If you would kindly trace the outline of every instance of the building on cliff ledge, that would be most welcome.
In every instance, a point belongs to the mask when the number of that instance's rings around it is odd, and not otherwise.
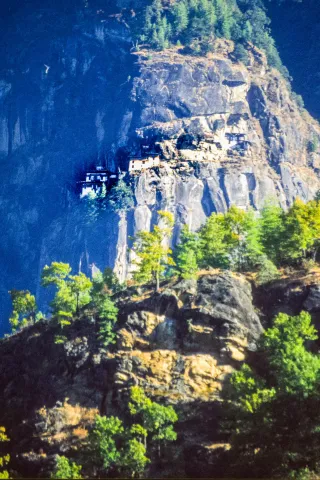
[[[80,198],[87,196],[91,192],[96,193],[100,192],[103,186],[107,186],[117,180],[118,176],[115,174],[111,173],[107,170],[100,166],[97,166],[95,171],[91,171],[86,173],[86,179],[77,183],[81,185],[81,191]]]
[[[135,157],[130,159],[128,169],[129,173],[133,173],[160,166],[161,162],[159,154],[148,153],[146,158]]]

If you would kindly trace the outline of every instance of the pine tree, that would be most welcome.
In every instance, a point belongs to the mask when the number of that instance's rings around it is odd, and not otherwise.
[[[37,307],[36,303],[35,296],[31,294],[28,290],[14,290],[8,291],[11,297],[13,309],[9,321],[13,332],[14,332],[27,326],[36,321]]]
[[[190,231],[188,227],[185,225],[182,230],[180,238],[180,243],[176,247],[174,253],[174,259],[176,264],[177,270],[182,279],[186,279],[195,278],[198,270],[198,264],[197,253],[200,246],[198,236]]]
[[[261,234],[261,240],[267,257],[275,263],[279,264],[281,257],[280,248],[284,233],[284,213],[280,206],[269,200],[264,205],[261,211],[260,220],[259,219]]]
[[[171,213],[163,211],[158,211],[159,219],[159,225],[155,226],[152,232],[142,231],[138,232],[134,240],[133,251],[137,258],[133,263],[138,267],[134,274],[134,279],[140,283],[145,283],[150,281],[154,281],[156,286],[156,291],[159,291],[160,280],[168,266],[173,266],[174,262],[172,258],[172,251],[167,245],[171,237],[173,228],[174,218]]]
[[[120,179],[117,184],[113,186],[108,196],[108,201],[112,209],[117,212],[124,212],[131,209],[134,205],[134,201],[133,194],[131,187],[122,179]]]
[[[288,478],[289,473],[306,468],[319,473],[318,453],[320,445],[319,427],[320,423],[319,406],[319,393],[320,357],[306,348],[317,339],[317,333],[308,313],[302,312],[297,316],[292,317],[281,312],[274,320],[273,326],[265,331],[258,345],[259,357],[263,366],[256,372],[247,364],[232,375],[230,388],[227,393],[230,409],[231,455],[228,460],[231,467],[228,471],[228,476],[255,477]]]
[[[215,7],[217,18],[217,31],[220,36],[229,39],[231,38],[232,20],[232,11],[230,3],[225,0],[215,0]]]
[[[187,29],[189,20],[189,16],[188,9],[186,2],[182,0],[183,1],[177,1],[173,6],[173,10],[172,12],[174,20],[173,19],[174,30],[176,35],[180,35],[183,31]]]

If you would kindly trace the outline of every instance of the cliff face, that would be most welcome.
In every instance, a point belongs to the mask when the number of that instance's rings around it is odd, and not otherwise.
[[[320,156],[318,152],[308,153],[308,144],[320,136],[318,124],[310,118],[306,112],[302,114],[291,99],[286,83],[276,71],[268,69],[264,56],[253,48],[251,52],[251,65],[247,68],[231,61],[232,44],[217,41],[216,49],[217,53],[201,58],[181,54],[177,49],[159,53],[139,52],[139,76],[135,79],[132,93],[135,109],[125,117],[131,121],[124,144],[129,145],[131,139],[140,139],[152,145],[157,144],[164,160],[159,171],[146,171],[135,178],[136,207],[129,221],[130,230],[149,229],[158,209],[167,209],[173,212],[176,218],[174,240],[178,238],[181,227],[186,222],[192,230],[198,229],[212,212],[224,212],[233,204],[243,208],[259,209],[267,198],[277,198],[284,209],[297,197],[307,200],[312,199],[319,186],[318,169]],[[121,277],[126,258],[120,256],[115,268]],[[125,234],[118,243],[119,251],[125,251],[123,243]]]
[[[64,345],[55,345],[54,336],[59,332],[52,323],[40,323],[0,343],[0,388],[2,393],[0,401],[0,423],[5,425],[12,440],[12,467],[25,476],[46,476],[57,453],[78,454],[80,442],[84,440],[96,413],[121,415],[125,410],[130,386],[140,384],[147,394],[161,402],[173,404],[179,413],[178,443],[168,450],[166,464],[159,467],[155,464],[148,476],[172,476],[207,475],[210,471],[203,456],[215,449],[222,451],[228,448],[220,438],[217,426],[222,404],[221,392],[227,375],[245,358],[248,351],[255,352],[255,343],[262,331],[262,326],[253,306],[250,284],[242,277],[229,274],[214,274],[200,277],[198,282],[184,282],[167,286],[158,296],[146,291],[139,297],[132,291],[125,292],[117,301],[120,309],[117,345],[108,353],[97,343],[97,325],[94,318],[90,320],[84,318],[74,323],[70,329],[64,331],[68,338]],[[203,462],[202,469],[195,473],[194,466],[196,459]],[[199,458],[199,449],[203,452]]]
[[[252,290],[249,282],[244,276],[228,273],[211,272],[201,276],[195,281],[172,283],[164,286],[159,294],[131,289],[118,295],[119,316],[117,342],[108,352],[97,341],[98,325],[96,319],[83,316],[62,332],[68,338],[64,344],[56,345],[54,339],[61,331],[54,322],[41,322],[0,342],[0,424],[5,426],[12,441],[8,447],[11,454],[11,468],[26,477],[44,477],[48,475],[56,454],[65,454],[76,458],[82,464],[80,445],[85,439],[97,413],[120,416],[126,412],[129,386],[141,385],[150,397],[162,403],[174,405],[180,418],[177,425],[178,439],[166,452],[165,459],[159,466],[156,460],[147,473],[147,477],[228,477],[228,440],[221,427],[225,412],[223,393],[228,375],[244,361],[256,362],[256,342],[273,315],[280,311],[296,314],[304,309],[310,312],[318,328],[320,316],[319,287],[320,281],[319,272],[280,280],[264,288]]]
[[[76,269],[88,270],[92,262],[101,268],[115,265],[121,280],[127,275],[127,238],[141,228],[148,229],[156,220],[156,211],[162,207],[174,212],[176,219],[174,238],[176,242],[182,224],[187,223],[196,230],[212,211],[224,211],[231,205],[259,208],[266,197],[278,197],[281,205],[287,206],[297,195],[306,200],[312,198],[319,185],[318,174],[319,152],[307,153],[307,143],[319,137],[319,126],[305,113],[301,114],[289,94],[286,84],[277,72],[268,69],[264,57],[252,48],[249,68],[232,61],[232,46],[227,42],[217,42],[215,53],[203,58],[182,54],[176,49],[160,53],[142,52],[133,55],[130,33],[125,23],[109,15],[117,12],[112,1],[107,10],[79,9],[78,13],[60,14],[54,9],[38,8],[37,15],[27,9],[14,15],[4,31],[9,48],[3,51],[0,81],[0,145],[3,185],[0,198],[0,213],[2,218],[1,265],[4,279],[0,286],[4,318],[8,312],[8,288],[36,288],[40,270],[53,260],[67,261]],[[134,177],[135,208],[124,218],[107,211],[94,225],[86,226],[75,185],[87,168],[100,164],[114,171],[126,165],[130,155],[139,154],[141,141],[161,150],[163,162],[160,169],[147,171]],[[127,2],[120,1],[118,7],[128,7]]]

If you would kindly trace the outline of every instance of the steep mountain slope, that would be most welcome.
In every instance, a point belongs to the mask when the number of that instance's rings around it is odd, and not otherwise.
[[[179,414],[178,441],[168,448],[161,463],[155,458],[146,476],[157,478],[180,477],[228,477],[228,438],[221,427],[225,412],[223,397],[225,382],[231,372],[240,366],[244,359],[257,363],[256,342],[262,331],[262,324],[268,326],[271,318],[280,310],[295,315],[303,309],[311,312],[314,322],[319,325],[320,314],[319,297],[319,271],[306,275],[297,272],[292,278],[283,279],[253,291],[249,282],[244,276],[232,273],[210,272],[193,281],[174,282],[164,285],[160,293],[130,289],[118,295],[119,316],[117,344],[109,350],[102,348],[97,338],[98,322],[96,317],[89,318],[84,315],[64,331],[68,340],[62,345],[55,344],[55,335],[62,332],[55,322],[40,322],[0,342],[0,424],[5,426],[12,441],[8,447],[11,454],[11,468],[25,477],[46,477],[52,468],[55,454],[69,455],[82,463],[80,444],[84,441],[96,414],[125,415],[129,386],[141,385],[150,397],[164,404],[173,404]]]
[[[48,2],[44,7],[17,9],[7,17],[1,59],[1,76],[0,146],[3,186],[0,197],[0,213],[2,220],[0,267],[3,273],[0,287],[3,323],[9,312],[7,291],[11,288],[28,288],[36,291],[38,274],[45,264],[55,259],[69,262],[76,269],[88,271],[92,263],[101,268],[115,265],[121,280],[127,275],[127,238],[141,228],[148,229],[155,220],[158,208],[166,208],[176,214],[175,242],[183,222],[196,229],[212,211],[223,211],[232,203],[245,207],[259,208],[266,197],[277,196],[284,207],[298,196],[310,200],[319,186],[318,173],[319,152],[308,153],[308,145],[319,137],[319,126],[292,101],[286,84],[278,72],[269,69],[262,53],[252,48],[249,67],[234,62],[231,43],[216,41],[215,52],[205,57],[188,56],[175,49],[159,52],[132,53],[132,41],[127,24],[115,15],[117,8],[139,5],[122,0],[101,10],[99,3],[70,8],[71,2],[62,2],[57,7]],[[115,172],[120,168],[127,169],[129,157],[140,154],[142,143],[161,152],[162,164],[158,171],[153,169],[133,177],[136,206],[125,217],[106,211],[94,225],[86,225],[76,182],[83,177],[87,168],[102,165]]]
[[[133,301],[134,291],[124,292],[119,299],[119,333],[116,347],[107,352],[97,341],[97,322],[84,317],[67,330],[68,340],[64,345],[56,345],[53,338],[58,331],[54,323],[40,323],[0,343],[0,388],[3,393],[0,400],[0,424],[6,426],[12,442],[12,467],[25,476],[48,476],[55,454],[76,452],[97,412],[108,415],[124,413],[129,386],[140,384],[150,396],[161,402],[174,404],[179,413],[179,441],[167,453],[166,463],[158,468],[156,460],[149,474],[153,477],[195,475],[195,460],[200,461],[215,448],[223,452],[221,442],[217,429],[223,384],[228,374],[244,359],[247,349],[254,351],[256,341],[262,331],[260,321],[253,307],[250,284],[242,277],[224,273],[208,275],[199,278],[198,282],[182,282],[167,286],[160,294],[154,295],[148,291]],[[196,475],[207,476],[211,469],[203,461],[202,469]],[[197,454],[202,450],[202,457]]]

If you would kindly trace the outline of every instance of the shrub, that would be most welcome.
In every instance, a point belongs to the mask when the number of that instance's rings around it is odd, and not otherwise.
[[[249,63],[249,55],[247,51],[243,45],[238,43],[237,45],[236,43],[233,53],[233,55],[237,61],[241,62],[245,65],[247,66]]]
[[[313,153],[317,151],[318,149],[318,138],[316,137],[315,136],[312,140],[308,141],[307,146],[307,150],[309,153]]]
[[[265,258],[261,261],[257,276],[256,277],[256,283],[259,285],[263,285],[280,278],[280,274],[277,268],[272,261],[267,258]]]
[[[297,105],[300,109],[303,109],[304,107],[304,101],[301,95],[298,94],[294,92],[291,93],[291,98]]]
[[[130,209],[134,206],[134,198],[132,190],[130,186],[126,184],[126,183],[123,179],[119,179],[118,183],[113,186],[107,198],[110,206],[115,212],[124,212]]]
[[[74,462],[72,462],[64,456],[60,456],[58,455],[56,459],[56,463],[55,468],[51,476],[52,479],[82,479],[81,474],[82,466],[78,465]]]

